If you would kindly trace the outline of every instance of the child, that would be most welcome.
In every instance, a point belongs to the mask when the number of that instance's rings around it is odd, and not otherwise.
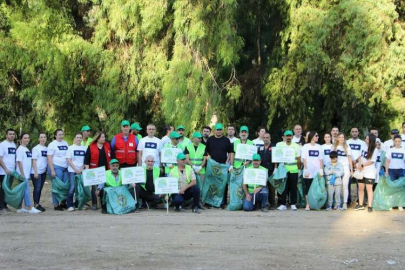
[[[329,157],[330,155],[331,163],[327,164],[324,171],[328,182],[329,183],[328,188],[328,206],[327,211],[332,210],[333,198],[333,194],[335,194],[335,201],[337,206],[333,209],[344,210],[341,206],[341,192],[343,183],[342,178],[344,174],[344,169],[341,163],[340,164],[337,160],[338,153],[335,151],[331,151]]]

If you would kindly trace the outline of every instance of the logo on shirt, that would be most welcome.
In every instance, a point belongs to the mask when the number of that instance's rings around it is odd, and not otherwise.
[[[85,151],[81,150],[74,150],[73,153],[74,151],[74,156],[85,156]]]
[[[41,151],[41,156],[43,157],[47,157],[47,151]]]
[[[8,154],[14,154],[15,156],[16,152],[16,148],[14,148],[10,147],[9,149],[8,147]]]
[[[400,153],[392,153],[391,155],[392,159],[403,159],[404,158],[404,154]]]
[[[64,151],[68,150],[68,147],[64,145],[60,146],[57,146],[60,151]]]
[[[26,154],[27,158],[31,158],[32,157],[32,153],[30,151],[26,151]]]
[[[367,151],[363,151],[362,154],[363,157],[366,158],[367,158]]]
[[[360,151],[361,147],[361,145],[357,144],[349,144],[350,148],[353,150],[355,150]]]
[[[337,150],[338,157],[339,156],[347,157],[345,156],[347,156],[345,152],[341,150]]]
[[[309,152],[309,156],[312,157],[318,157],[319,155],[319,151],[317,150],[310,150]]]
[[[329,150],[325,149],[324,152],[325,155],[329,155],[331,151],[332,150]]]
[[[377,156],[377,158],[376,162],[381,162],[381,157],[379,156]]]
[[[145,143],[145,148],[152,149],[157,149],[157,143],[150,142],[146,142],[148,143]]]

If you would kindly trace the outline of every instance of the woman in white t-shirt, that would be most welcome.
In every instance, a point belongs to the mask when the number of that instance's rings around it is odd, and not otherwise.
[[[67,199],[67,203],[68,211],[74,211],[74,205],[73,200],[75,189],[75,176],[80,175],[84,167],[84,160],[87,148],[86,146],[81,145],[83,138],[82,133],[76,133],[74,140],[74,144],[69,147],[66,156],[67,163],[69,164],[68,169],[69,179],[70,185]]]
[[[34,214],[42,212],[32,206],[30,198],[30,188],[28,182],[30,178],[30,174],[32,167],[32,153],[27,147],[30,141],[29,135],[26,133],[22,133],[20,137],[20,146],[17,148],[16,155],[17,166],[16,170],[22,177],[26,179],[26,186],[24,196],[24,202],[25,208],[22,208],[22,201],[19,210],[18,208],[17,213],[29,213]]]
[[[53,180],[56,176],[65,183],[69,180],[68,172],[68,164],[66,159],[66,155],[68,148],[67,142],[63,140],[64,136],[63,130],[57,129],[54,133],[54,140],[48,146],[47,154],[48,162],[48,169],[50,177]],[[63,211],[63,208],[67,208],[66,204],[58,201],[55,193],[52,193],[52,202],[54,206],[54,210],[59,211]]]
[[[310,209],[308,198],[308,193],[314,177],[318,174],[323,175],[323,169],[322,152],[321,145],[317,144],[319,137],[316,131],[312,131],[307,135],[308,143],[303,146],[301,150],[301,156],[303,161],[304,167],[304,172],[303,172],[305,187],[306,209],[304,210],[309,211]]]
[[[385,175],[390,177],[391,181],[394,181],[404,176],[405,168],[405,149],[401,147],[401,145],[402,141],[400,136],[396,135],[394,138],[394,146],[393,148],[389,148],[386,153],[386,158],[385,167],[386,171]]]
[[[47,165],[47,146],[46,148],[47,135],[41,131],[38,136],[39,143],[32,150],[32,164],[31,177],[33,184],[34,189],[33,192],[34,206],[43,213],[45,210],[40,204],[40,200],[41,194],[45,181],[46,177]]]
[[[364,201],[364,189],[366,186],[367,190],[368,208],[368,212],[372,212],[373,194],[373,186],[375,182],[376,174],[376,169],[375,164],[377,161],[378,151],[376,148],[376,137],[372,134],[368,134],[365,139],[365,143],[367,144],[367,150],[363,150],[360,156],[357,161],[358,162],[356,166],[359,170],[363,172],[363,179],[358,179],[358,185],[359,203],[354,210],[356,211],[365,209],[363,205]]]
[[[323,165],[325,166],[331,162],[330,158],[330,154],[332,146],[331,142],[332,140],[331,134],[329,133],[325,133],[324,136],[324,141],[325,143],[320,147],[322,147]]]
[[[348,148],[346,141],[346,137],[343,133],[339,133],[337,137],[337,139],[332,147],[334,151],[337,151],[338,155],[338,162],[341,163],[344,169],[344,176],[342,177],[343,183],[343,197],[344,201],[343,206],[343,210],[347,210],[347,206],[349,187],[349,180],[350,178],[353,174],[353,166],[351,156],[351,150],[349,146]]]
[[[382,144],[381,140],[378,138],[376,138],[376,147],[375,151],[377,151],[377,160],[375,164],[376,170],[376,176],[375,183],[373,186],[373,191],[374,191],[379,181],[381,168],[382,164]]]

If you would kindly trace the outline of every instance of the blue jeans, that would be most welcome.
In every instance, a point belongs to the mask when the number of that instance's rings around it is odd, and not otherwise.
[[[73,201],[75,190],[75,179],[76,173],[74,172],[68,172],[69,178],[69,188],[67,200],[67,207],[74,207],[74,205]]]
[[[403,177],[405,173],[405,170],[403,169],[388,169],[388,173],[390,177],[391,181],[394,181],[399,179],[397,178]]]
[[[61,167],[57,165],[53,164],[56,176],[57,177],[63,181],[65,183],[68,181],[69,177],[67,168]],[[60,203],[57,199],[55,194],[53,192],[52,194],[52,202],[54,206],[56,206]],[[53,179],[53,178],[50,170],[48,166],[48,172],[51,179]]]
[[[29,179],[26,179],[29,181],[26,181],[26,188],[24,194],[24,203],[25,207],[29,207],[33,204],[31,204],[30,196],[30,192]]]
[[[172,196],[173,200],[173,204],[177,207],[181,206],[181,205],[184,201],[185,200],[189,200],[187,199],[193,198],[193,204],[192,206],[193,208],[198,207],[199,203],[200,195],[200,190],[198,186],[196,185],[187,189],[184,194],[173,194]]]
[[[33,193],[34,204],[38,205],[40,201],[41,194],[46,178],[46,172],[42,173],[44,174],[38,174],[38,178],[34,178],[34,174],[31,174],[31,178],[33,185],[34,188]]]
[[[255,201],[257,204],[258,200],[261,204],[262,209],[268,205],[268,189],[263,187],[258,194],[255,195]],[[253,198],[253,193],[250,193],[251,197],[252,197],[250,201],[249,201],[246,199],[243,200],[243,210],[246,211],[252,211],[255,209],[255,205],[253,203],[254,199]]]

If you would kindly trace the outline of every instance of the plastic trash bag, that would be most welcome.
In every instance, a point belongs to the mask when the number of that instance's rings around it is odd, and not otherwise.
[[[136,207],[135,208],[135,203],[136,203],[134,199],[130,193],[127,187],[123,186],[117,187],[108,187],[104,188],[103,203],[106,204],[107,214],[115,214],[120,215],[129,213],[134,211]]]
[[[320,209],[325,205],[327,198],[327,193],[325,183],[325,181],[323,177],[317,174],[313,179],[311,186],[308,192],[308,198],[309,204],[311,209],[315,210],[319,210]]]
[[[91,192],[89,186],[84,186],[83,183],[82,175],[76,175],[75,178],[75,182],[76,186],[75,191],[75,197],[78,203],[78,209],[81,210],[82,210],[85,204],[92,199]]]
[[[208,158],[205,180],[204,186],[202,192],[202,202],[209,204],[215,207],[220,207],[222,202],[225,189],[228,179],[228,173],[229,165],[224,164],[220,164],[213,160]]]
[[[286,170],[284,165],[282,164],[280,164],[277,169],[276,173],[268,178],[268,180],[272,186],[276,189],[278,194],[282,194],[284,192],[287,179],[287,170]]]
[[[400,206],[405,207],[405,177],[402,177],[392,182],[389,177],[381,176],[376,188],[374,192],[373,207],[374,210],[390,210],[390,208]]]
[[[57,177],[54,177],[52,180],[52,188],[51,192],[55,194],[57,201],[60,203],[66,200],[67,198],[70,185],[69,180],[64,183],[62,180]]]
[[[304,193],[303,184],[303,178],[301,173],[301,177],[298,178],[297,187],[297,202],[296,206],[300,208],[304,208],[306,205],[306,201]]]
[[[229,188],[230,192],[230,202],[227,207],[227,210],[232,211],[241,210],[243,206],[243,199],[245,198],[245,194],[243,190],[243,176],[244,166],[240,167],[242,168],[237,169],[233,169],[233,171],[231,172]]]
[[[5,195],[4,200],[6,203],[14,208],[18,208],[21,204],[24,197],[25,190],[27,186],[27,182],[28,180],[19,175],[17,172],[13,172],[9,175],[5,175],[2,186]]]

